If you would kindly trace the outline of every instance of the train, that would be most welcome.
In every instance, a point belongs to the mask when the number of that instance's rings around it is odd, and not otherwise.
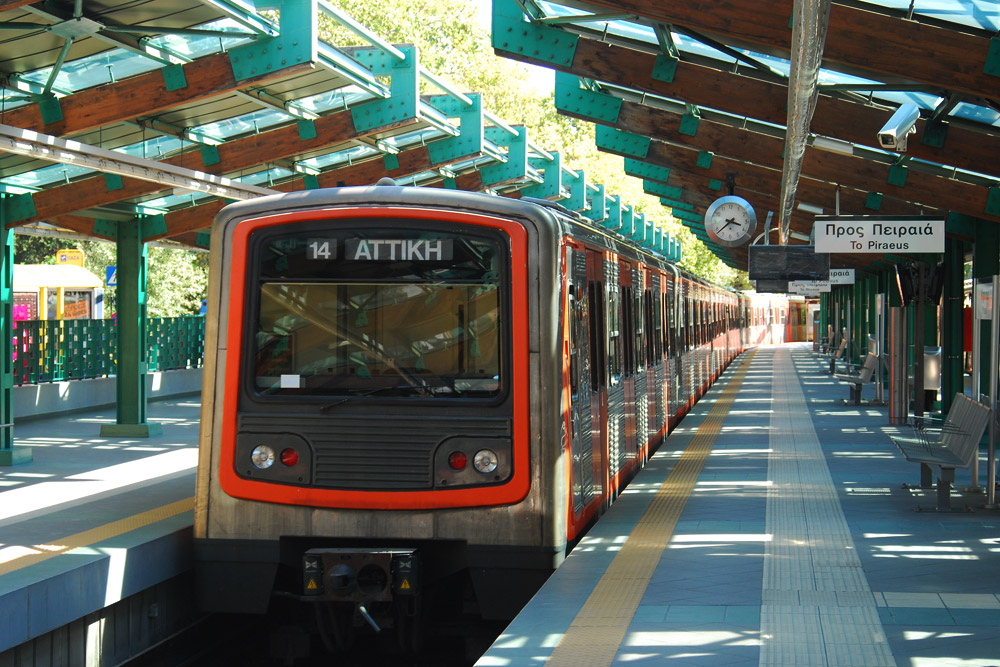
[[[790,295],[775,293],[757,293],[749,292],[744,295],[747,311],[748,340],[750,344],[757,345],[777,344],[791,342],[809,342],[815,337],[812,325],[815,313],[819,307],[818,299],[797,295]]]
[[[697,278],[654,252],[552,202],[453,190],[380,184],[289,193],[229,204],[213,221],[193,554],[199,602],[205,612],[264,613],[275,601],[312,609],[324,643],[342,647],[355,632],[393,629],[403,645],[417,641],[425,618],[447,602],[490,619],[512,619],[728,364],[748,345],[749,297]]]

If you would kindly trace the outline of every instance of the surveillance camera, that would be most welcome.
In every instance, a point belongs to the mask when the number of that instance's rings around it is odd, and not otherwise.
[[[906,151],[908,135],[916,132],[915,125],[920,116],[920,111],[918,105],[911,103],[901,104],[877,135],[880,146],[884,149],[902,152]]]

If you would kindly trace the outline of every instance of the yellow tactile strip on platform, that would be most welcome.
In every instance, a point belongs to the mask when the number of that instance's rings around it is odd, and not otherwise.
[[[55,540],[50,544],[24,547],[22,553],[0,564],[0,575],[9,573],[22,568],[39,563],[78,548],[85,547],[126,533],[191,510],[194,506],[193,496],[75,534]]]
[[[554,666],[611,665],[662,554],[668,543],[718,434],[748,371],[756,349],[747,354],[661,486],[655,496],[564,635],[545,664]]]

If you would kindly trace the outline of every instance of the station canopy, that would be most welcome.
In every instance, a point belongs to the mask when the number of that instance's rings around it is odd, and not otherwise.
[[[493,47],[504,56],[556,69],[556,105],[560,112],[595,122],[598,147],[625,157],[625,168],[722,258],[736,268],[747,268],[747,249],[714,246],[702,223],[708,205],[721,195],[736,194],[751,202],[761,222],[768,221],[770,243],[808,244],[816,215],[933,216],[947,221],[947,234],[968,238],[975,219],[1000,222],[1000,24],[1000,5],[991,0],[892,0],[877,2],[798,0],[710,0],[703,2],[651,0],[602,0],[556,2],[494,0]],[[876,136],[897,109],[913,103],[920,113],[905,150],[884,150]],[[887,268],[907,257],[833,255],[831,267]]]
[[[458,90],[423,66],[415,46],[391,44],[324,0],[271,0],[254,4],[237,0],[84,0],[34,3],[21,0],[0,0],[0,76],[0,187],[4,225],[51,227],[114,240],[120,224],[138,224],[142,241],[165,239],[207,248],[212,218],[228,202],[276,192],[351,185],[370,185],[387,176],[402,184],[424,185],[555,200],[629,236],[669,259],[680,259],[680,246],[656,221],[644,219],[627,204],[532,140],[529,127],[512,126],[482,106],[480,94]],[[317,37],[320,23],[332,29],[344,42],[330,45]]]
[[[557,201],[676,259],[680,250],[658,225],[530,139],[529,128],[514,127],[484,108],[475,92],[458,91],[423,66],[414,47],[390,44],[323,0],[186,0],[38,2],[0,0],[0,186],[4,224],[50,226],[113,239],[119,222],[140,221],[143,241],[166,238],[204,248],[212,218],[226,202],[271,192],[374,183],[383,176],[414,184],[540,197]],[[493,47],[500,55],[556,69],[555,103],[560,112],[595,122],[598,148],[624,156],[624,171],[644,180],[644,187],[728,263],[745,270],[748,249],[715,246],[704,231],[703,216],[710,202],[731,191],[752,203],[772,243],[807,244],[816,214],[934,216],[948,221],[949,235],[969,235],[970,219],[1000,220],[1000,9],[988,0],[952,0],[880,2],[592,0],[588,3],[493,0]],[[916,104],[921,114],[905,152],[882,149],[875,136],[902,104]],[[832,267],[879,268],[907,258],[835,255]],[[336,24],[348,43],[327,44],[317,37],[319,22]]]

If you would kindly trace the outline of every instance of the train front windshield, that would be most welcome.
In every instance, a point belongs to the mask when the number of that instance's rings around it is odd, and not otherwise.
[[[503,391],[502,352],[504,337],[502,266],[506,251],[499,239],[445,231],[374,229],[330,232],[318,229],[265,237],[259,248],[260,279],[256,295],[258,317],[255,338],[255,391],[262,395],[361,395],[438,397],[493,397]]]

